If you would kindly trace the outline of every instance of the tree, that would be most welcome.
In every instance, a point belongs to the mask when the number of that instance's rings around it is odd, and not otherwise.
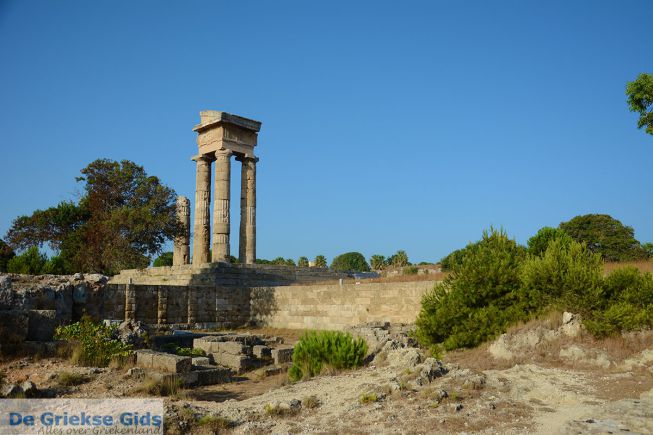
[[[12,248],[1,239],[0,240],[0,273],[7,272],[7,264],[11,259],[15,257],[15,254]]]
[[[324,268],[328,267],[327,266],[327,261],[325,256],[321,255],[317,255],[315,258],[314,263],[315,261],[315,267]]]
[[[403,250],[399,250],[392,256],[391,257],[391,262],[392,266],[397,267],[403,267],[409,264],[408,256],[406,252]]]
[[[297,265],[300,267],[309,267],[309,261],[307,257],[303,256],[302,256],[298,258]]]
[[[586,244],[588,249],[601,255],[605,261],[625,261],[643,259],[647,257],[647,253],[635,238],[633,228],[622,224],[619,220],[615,219],[608,215],[598,214],[590,214],[575,217],[569,221],[561,223],[559,227],[575,240]]]
[[[646,133],[653,135],[653,74],[642,73],[633,81],[628,83],[626,87],[626,93],[628,97],[628,103],[630,111],[639,113],[638,128],[645,128]]]
[[[154,260],[153,265],[154,267],[171,266],[173,265],[173,253],[168,251],[169,252],[164,252],[158,257]]]
[[[568,245],[573,239],[560,228],[543,227],[532,237],[527,241],[528,248],[528,252],[533,255],[540,256],[546,251],[550,242],[554,240],[561,240],[563,243]]]
[[[653,243],[649,242],[642,244],[642,248],[646,251],[648,258],[653,257]]]
[[[385,257],[382,255],[377,255],[379,254],[375,255],[372,255],[370,259],[370,264],[372,269],[375,270],[381,270],[385,268]]]
[[[81,171],[82,175],[76,181],[84,183],[84,192],[78,203],[66,201],[46,210],[38,210],[29,216],[23,216],[16,218],[7,234],[7,241],[15,248],[21,249],[48,244],[53,249],[60,252],[60,256],[72,271],[97,272],[111,274],[127,268],[143,268],[149,265],[151,256],[159,252],[164,243],[183,231],[175,215],[175,191],[161,183],[157,177],[147,175],[143,167],[126,160],[119,162],[102,159],[91,163]]]
[[[36,246],[32,246],[23,253],[14,257],[8,262],[7,269],[9,273],[37,275],[41,274],[46,263],[47,259],[45,255],[39,252],[38,248]]]
[[[331,265],[331,268],[337,271],[345,271],[360,272],[369,271],[370,268],[366,261],[364,256],[358,252],[349,252],[340,255],[334,258]]]

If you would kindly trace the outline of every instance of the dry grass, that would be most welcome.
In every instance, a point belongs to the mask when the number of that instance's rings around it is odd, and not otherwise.
[[[89,381],[90,379],[86,376],[82,374],[73,372],[62,371],[58,373],[57,378],[57,382],[59,386],[75,386],[80,385]]]
[[[178,395],[182,389],[180,380],[170,376],[163,376],[165,377],[158,378],[146,377],[136,391],[150,395],[162,397]]]
[[[626,262],[610,262],[604,263],[604,273],[608,274],[617,269],[628,267],[634,267],[638,269],[642,272],[646,272],[653,273],[653,257],[652,259],[636,261]]]

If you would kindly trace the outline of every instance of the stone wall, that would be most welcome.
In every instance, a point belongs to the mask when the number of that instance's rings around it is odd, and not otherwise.
[[[421,296],[434,286],[436,281],[411,282],[328,285],[288,286],[254,288],[251,292],[251,320],[259,325],[282,328],[301,329],[328,329],[341,330],[351,326],[374,321],[388,321],[394,323],[413,323],[420,309]]]

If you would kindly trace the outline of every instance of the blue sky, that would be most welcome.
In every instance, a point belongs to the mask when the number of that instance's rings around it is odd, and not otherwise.
[[[184,195],[194,198],[195,125],[202,109],[222,110],[263,121],[258,151],[258,257],[333,256],[350,250],[387,255],[404,248],[412,261],[433,261],[477,238],[489,225],[502,226],[521,243],[543,226],[554,226],[579,214],[607,213],[634,227],[639,241],[653,241],[653,203],[649,177],[653,161],[653,137],[636,128],[636,115],[627,111],[624,89],[640,72],[653,72],[650,24],[653,1],[393,1],[257,1],[0,1],[0,131],[1,168],[0,235],[4,234],[15,217],[75,197],[80,189],[74,180],[80,169],[96,158],[131,159]],[[238,229],[238,201],[233,201],[232,228]],[[234,177],[232,197],[238,198],[239,181]],[[232,253],[237,255],[237,235],[233,234]],[[231,170],[240,174],[236,161]]]

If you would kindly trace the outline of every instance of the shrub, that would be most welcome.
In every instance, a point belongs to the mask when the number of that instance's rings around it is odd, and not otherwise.
[[[162,254],[155,259],[153,263],[153,267],[172,266],[173,264],[173,253],[171,252],[163,252]]]
[[[446,350],[462,347],[471,347],[504,332],[509,324],[522,319],[528,315],[528,306],[520,290],[521,286],[519,270],[526,251],[513,240],[509,239],[505,232],[491,229],[483,233],[483,238],[478,242],[468,246],[460,264],[454,264],[453,272],[444,280],[423,296],[421,310],[416,321],[416,335],[420,343],[426,347],[441,343]]]
[[[414,266],[408,266],[403,268],[403,275],[417,275],[419,270],[418,267]]]
[[[359,396],[359,403],[362,404],[374,403],[380,400],[378,395],[376,393],[372,392],[370,393],[364,393]]]
[[[329,331],[322,331],[318,332],[310,332],[304,335],[295,346],[292,359],[293,363],[288,372],[290,380],[295,381],[306,379],[319,374],[326,368],[338,370],[361,366],[367,352],[367,343],[361,338],[354,338],[348,333]]]
[[[539,308],[552,304],[563,310],[570,310],[584,314],[589,313],[596,305],[600,299],[602,282],[602,261],[600,255],[592,253],[582,244],[562,238],[557,238],[550,241],[546,250],[542,256],[531,255],[525,262],[521,274],[524,290],[527,294],[532,307]]]
[[[74,386],[82,384],[88,382],[89,378],[83,374],[71,372],[63,371],[57,374],[57,381],[58,385],[63,386]]]
[[[566,233],[562,229],[549,227],[543,227],[532,237],[527,241],[528,248],[528,252],[533,255],[542,255],[546,250],[550,242],[557,239],[561,240],[566,244],[570,243],[573,239]]]
[[[620,268],[613,272],[604,280],[601,297],[595,309],[587,315],[584,322],[589,332],[599,337],[653,326],[653,276],[649,273],[642,273],[634,267]]]
[[[331,268],[337,271],[342,271],[363,272],[370,271],[370,268],[366,261],[364,256],[358,252],[348,252],[335,257],[331,264]]]
[[[57,339],[67,340],[73,344],[74,348],[73,359],[75,363],[87,366],[107,366],[113,357],[123,357],[129,355],[131,351],[131,346],[124,343],[117,338],[117,325],[107,326],[100,323],[95,323],[89,318],[85,316],[78,322],[65,326],[57,327],[55,337]]]
[[[218,415],[207,414],[203,416],[198,420],[197,424],[210,430],[214,433],[219,433],[223,430],[234,426],[234,423],[226,418]]]
[[[32,246],[23,253],[10,259],[7,264],[7,271],[11,273],[26,274],[36,275],[41,274],[47,260],[46,256],[38,251],[40,250],[36,246]]]
[[[326,268],[327,266],[327,262],[326,257],[322,255],[319,255],[315,257],[315,267]]]
[[[144,379],[138,390],[147,394],[155,396],[162,396],[160,397],[175,395],[181,388],[181,381],[177,378],[173,376],[164,376],[160,378],[156,378],[148,377]]]
[[[469,250],[472,245],[471,243],[466,247],[461,249],[455,250],[449,254],[445,257],[441,259],[440,263],[442,270],[447,271],[451,271],[457,267],[462,266],[463,259],[466,254]]]
[[[309,261],[307,257],[303,256],[300,256],[297,262],[297,266],[300,267],[309,267]]]
[[[70,272],[70,270],[64,259],[60,256],[53,256],[48,260],[47,260],[43,267],[42,272],[44,274],[58,275],[62,275],[66,274]]]

